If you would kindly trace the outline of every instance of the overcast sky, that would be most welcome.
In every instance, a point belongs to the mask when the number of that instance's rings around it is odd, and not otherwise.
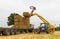
[[[56,25],[54,24],[60,24],[60,0],[0,0],[0,26],[3,26],[1,27],[6,26],[7,26],[7,22],[6,24],[7,20],[7,18],[10,14],[15,12],[16,13],[21,14],[19,15],[23,15],[23,12],[26,11],[30,12],[31,11],[29,7],[30,6],[34,6],[38,9],[35,10],[36,13],[42,16],[52,24]],[[39,26],[39,25],[42,21],[36,16],[34,16],[29,19],[31,19],[30,22],[31,23],[35,25],[35,26]]]

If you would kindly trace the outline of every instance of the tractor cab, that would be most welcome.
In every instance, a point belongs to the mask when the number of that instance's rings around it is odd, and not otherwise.
[[[48,27],[48,23],[41,23],[39,28],[40,30],[40,32],[46,32],[46,30],[49,26]]]

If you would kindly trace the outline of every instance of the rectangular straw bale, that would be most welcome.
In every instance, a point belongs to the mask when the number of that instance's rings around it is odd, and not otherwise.
[[[23,12],[23,16],[28,17],[30,16],[29,12]]]

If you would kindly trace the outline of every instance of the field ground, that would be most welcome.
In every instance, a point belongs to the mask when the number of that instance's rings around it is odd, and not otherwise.
[[[40,34],[30,34],[32,33],[28,34],[30,33],[26,34],[22,34],[16,35],[4,36],[0,36],[0,39],[60,39],[60,31],[55,31],[54,34],[44,34],[46,33]]]

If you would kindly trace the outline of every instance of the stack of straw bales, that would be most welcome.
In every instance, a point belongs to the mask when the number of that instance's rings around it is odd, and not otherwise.
[[[23,12],[23,16],[25,17],[23,17],[19,15],[14,16],[14,24],[13,28],[17,28],[24,29],[29,29],[30,27],[30,14],[27,12]]]

